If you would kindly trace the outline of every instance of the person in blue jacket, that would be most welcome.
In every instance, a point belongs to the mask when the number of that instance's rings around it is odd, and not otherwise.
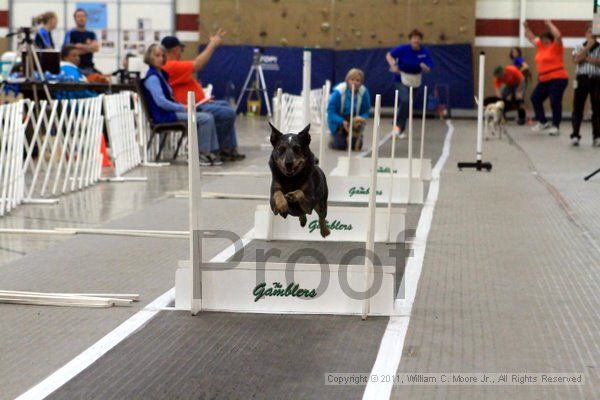
[[[62,82],[88,83],[87,79],[79,68],[81,51],[75,45],[68,45],[61,49],[61,56],[60,73],[57,78]],[[72,99],[92,97],[97,96],[97,93],[89,90],[78,90],[76,91],[58,91],[56,97],[59,99]]]
[[[352,88],[354,86],[353,128],[351,145],[354,150],[360,150],[362,146],[363,131],[370,112],[371,104],[371,100],[369,92],[364,84],[364,74],[362,70],[353,67],[347,74],[345,81],[335,86],[329,100],[327,107],[327,120],[331,135],[329,146],[331,149],[343,150],[347,149],[350,123]]]
[[[39,25],[37,32],[34,39],[35,46],[39,49],[54,49],[55,47],[52,36],[52,31],[56,28],[57,24],[57,17],[56,13],[52,11],[48,11],[40,15],[34,19],[35,23]]]
[[[166,61],[167,50],[160,44],[152,44],[147,49],[144,56],[144,61],[149,67],[143,84],[144,96],[148,103],[153,118],[156,123],[166,123],[178,121],[187,121],[187,106],[174,101],[172,89],[168,82],[169,76],[162,68]],[[224,164],[216,153],[219,149],[219,145],[214,118],[212,114],[196,111],[196,119],[200,166],[214,166]]]
[[[406,121],[409,113],[409,86],[413,86],[413,96],[415,90],[420,84],[422,73],[429,73],[433,67],[433,62],[429,50],[421,44],[424,34],[416,28],[409,33],[409,44],[400,45],[386,54],[386,60],[390,66],[390,70],[394,75],[394,81],[396,88],[399,92],[399,98],[400,102],[397,119],[393,130],[395,134],[399,134],[399,138],[405,138]]]

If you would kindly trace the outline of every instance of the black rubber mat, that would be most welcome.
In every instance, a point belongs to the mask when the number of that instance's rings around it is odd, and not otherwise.
[[[363,321],[358,317],[204,313],[192,318],[188,312],[163,311],[142,330],[127,339],[48,398],[53,399],[162,399],[360,399],[365,386],[325,386],[325,374],[332,372],[351,372],[370,373],[389,318],[375,317]]]

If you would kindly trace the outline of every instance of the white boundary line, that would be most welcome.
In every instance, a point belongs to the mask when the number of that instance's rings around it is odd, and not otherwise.
[[[413,244],[413,256],[409,258],[405,269],[404,284],[400,286],[405,288],[405,299],[396,299],[396,310],[400,315],[396,317],[391,317],[381,342],[378,354],[370,375],[380,376],[384,375],[391,376],[395,374],[400,364],[402,353],[411,315],[412,306],[415,299],[418,284],[422,270],[427,240],[432,222],[434,209],[439,194],[440,174],[449,156],[451,139],[455,130],[450,120],[446,121],[448,128],[442,153],[433,170],[431,182],[427,198],[422,210]],[[363,395],[363,399],[386,399],[390,398],[393,382],[373,383],[370,378]]]
[[[175,288],[173,287],[139,311],[101,339],[43,380],[19,396],[15,400],[36,400],[43,399],[53,393],[104,355],[133,333],[141,329],[159,312],[175,300]],[[236,246],[244,247],[252,238],[254,229],[251,229],[243,238],[227,247],[213,258],[210,262],[222,262],[234,255]]]

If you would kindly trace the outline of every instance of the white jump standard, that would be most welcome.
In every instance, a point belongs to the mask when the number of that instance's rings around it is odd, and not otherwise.
[[[479,171],[484,170],[491,171],[493,165],[489,162],[483,162],[482,159],[483,126],[483,101],[484,95],[485,53],[481,51],[479,58],[479,72],[477,108],[478,111],[477,116],[477,131],[476,154],[476,162],[459,162],[457,167],[461,170],[464,168],[473,168]]]
[[[201,211],[200,168],[197,162],[197,151],[194,115],[190,114],[188,121],[190,163],[190,262],[181,262],[176,277],[176,308],[189,310],[194,314],[204,310],[215,311],[267,313],[337,314],[362,315],[390,315],[394,313],[395,284],[396,266],[372,266],[367,256],[368,268],[363,265],[329,265],[298,263],[288,263],[246,261],[237,263],[230,262],[218,263],[202,261],[201,232]],[[369,209],[363,209],[362,216],[367,222],[368,235],[363,235],[358,240],[363,241],[367,238],[367,254],[371,254],[376,236],[376,213],[373,193]],[[255,215],[265,215],[270,211],[266,205],[258,208]],[[379,126],[374,124],[373,141],[376,147]],[[271,233],[272,237],[278,235],[279,227],[275,222]],[[256,231],[262,231],[263,236],[271,229],[258,225]],[[373,286],[373,293],[364,296],[366,286]],[[376,99],[376,113],[380,113],[380,95]],[[194,97],[191,91],[188,95],[188,104],[194,104]],[[299,233],[289,232],[285,235],[291,238]],[[310,237],[308,222],[307,230],[302,237]],[[375,184],[378,178],[376,173],[371,176]],[[297,219],[293,218],[290,222],[299,226]],[[373,163],[377,163],[377,154],[375,150]],[[260,217],[267,224],[268,218]],[[340,235],[349,233],[340,230]],[[283,218],[275,217],[273,222]],[[381,226],[385,230],[385,221]]]

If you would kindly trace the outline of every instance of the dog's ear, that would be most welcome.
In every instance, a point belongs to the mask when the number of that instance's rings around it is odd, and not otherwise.
[[[275,147],[283,135],[276,127],[272,125],[270,121],[269,120],[269,125],[271,128],[271,132],[270,141],[273,147]]]
[[[309,145],[311,141],[311,137],[309,133],[310,128],[310,124],[308,124],[303,130],[298,133],[298,137],[301,144],[301,145],[305,146],[309,146]]]

